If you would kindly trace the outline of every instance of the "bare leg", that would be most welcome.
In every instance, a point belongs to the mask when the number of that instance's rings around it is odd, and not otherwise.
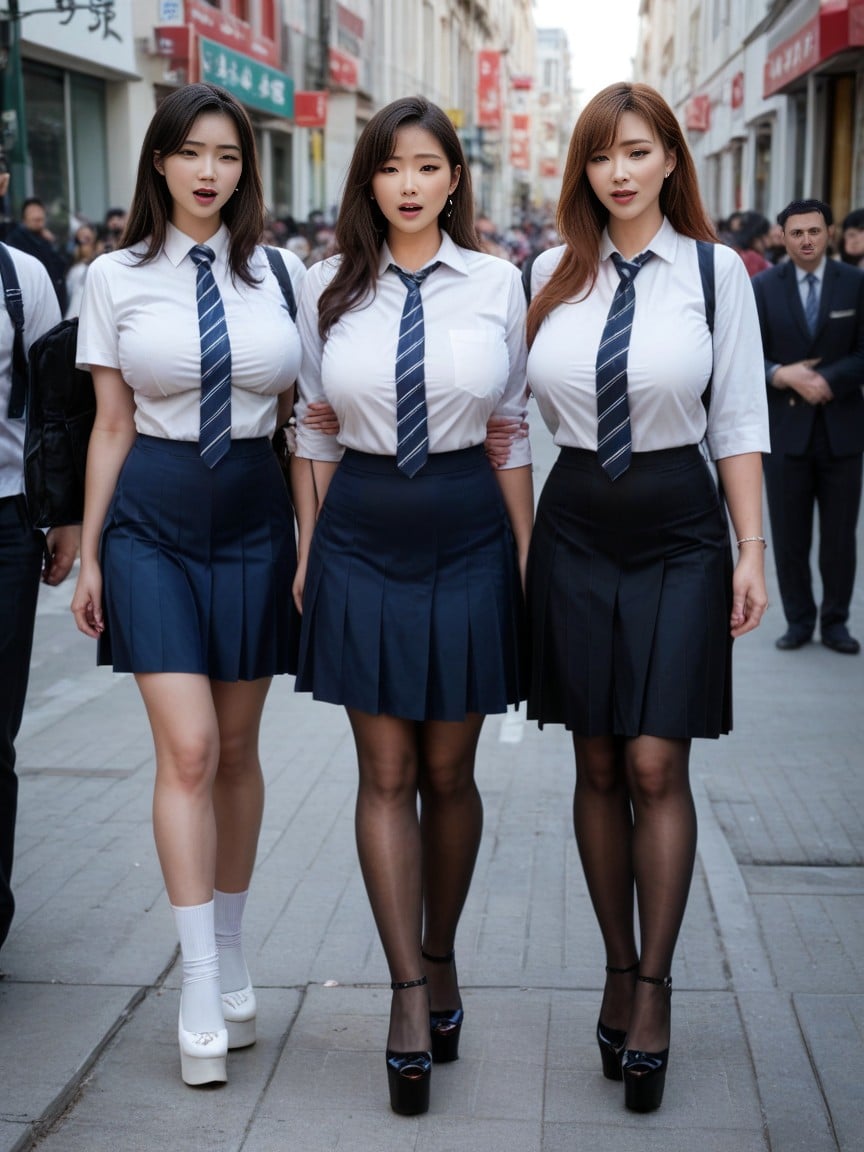
[[[574,830],[589,892],[604,942],[607,965],[618,968],[630,967],[637,957],[634,928],[634,882],[632,852],[633,821],[625,771],[623,743],[610,737],[586,738],[574,736],[573,741],[576,760],[576,782],[573,807]],[[600,1017],[607,1029],[627,1030],[633,994],[634,972],[633,976],[611,975],[607,977]]]
[[[640,975],[663,979],[670,974],[674,952],[687,903],[695,856],[697,828],[694,804],[689,782],[689,741],[642,736],[626,743],[627,777],[634,813],[633,858],[641,938]],[[638,981],[628,1030],[627,1047],[651,1052],[663,1051],[669,1044],[669,998],[664,989]]]
[[[418,774],[418,748],[417,725],[410,721],[348,709],[358,755],[359,781],[355,820],[358,854],[369,899],[393,982],[415,980],[422,974],[420,950],[422,910],[421,843],[417,804]],[[387,1047],[398,1052],[427,1051],[430,1047],[429,1002],[426,987],[415,987],[393,994]]]
[[[457,926],[469,889],[482,833],[483,819],[482,802],[473,776],[476,749],[484,717],[475,713],[462,722],[424,722],[420,734],[421,755],[419,783],[421,799],[421,821],[424,915],[424,950],[432,956],[446,956],[453,948]],[[451,1011],[461,1006],[455,964],[427,963],[425,969],[429,982],[430,1007],[436,1011]]]

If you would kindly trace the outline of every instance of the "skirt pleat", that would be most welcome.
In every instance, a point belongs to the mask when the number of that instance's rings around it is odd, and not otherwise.
[[[462,720],[468,712],[497,713],[523,698],[523,609],[514,542],[499,487],[481,447],[430,456],[421,473],[409,480],[396,469],[394,458],[347,451],[329,486],[311,546],[304,597],[297,690],[312,692],[315,698],[370,713],[413,719]]]
[[[531,661],[528,715],[541,723],[562,723],[580,736],[649,734],[665,738],[715,737],[731,729],[731,640],[729,633],[732,564],[728,527],[715,482],[697,447],[634,454],[629,471],[613,484],[604,473],[592,452],[563,448],[541,494],[529,558],[528,597]]]
[[[291,503],[279,464],[266,439],[235,441],[224,459],[212,470],[201,460],[197,443],[138,436],[123,466],[105,522],[101,543],[106,629],[99,643],[98,661],[124,673],[187,672],[225,681],[250,680],[295,671],[300,621],[291,597],[296,551]]]

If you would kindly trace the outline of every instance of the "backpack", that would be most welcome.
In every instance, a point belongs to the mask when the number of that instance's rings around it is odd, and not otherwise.
[[[85,473],[88,446],[96,411],[95,393],[90,373],[75,367],[78,327],[78,317],[61,322],[34,342],[29,351],[24,462],[25,488],[29,513],[34,526],[42,528],[80,522],[83,518]],[[278,282],[292,321],[296,318],[296,303],[290,278],[284,262],[275,250],[267,247],[265,251],[271,268]],[[6,287],[7,268],[0,257],[0,266],[6,291],[17,289],[20,307],[20,288],[17,283]]]

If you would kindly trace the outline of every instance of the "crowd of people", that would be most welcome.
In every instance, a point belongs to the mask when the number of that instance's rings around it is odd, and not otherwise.
[[[201,83],[174,91],[158,106],[141,149],[133,200],[120,234],[79,227],[68,289],[80,301],[79,365],[92,373],[98,408],[90,443],[74,613],[79,630],[97,641],[97,661],[134,674],[152,730],[155,755],[154,838],[182,950],[180,1073],[188,1085],[227,1081],[228,1051],[255,1043],[257,1003],[241,932],[265,800],[257,732],[273,675],[293,674],[297,691],[343,706],[355,740],[357,853],[393,989],[385,1059],[391,1109],[407,1116],[428,1110],[433,1064],[457,1060],[465,1020],[454,950],[484,823],[473,763],[484,718],[527,699],[528,718],[565,726],[572,738],[575,766],[573,829],[604,945],[606,976],[596,1029],[601,1070],[623,1084],[627,1109],[650,1113],[662,1104],[671,1034],[672,961],[689,894],[697,827],[688,773],[692,741],[731,731],[733,641],[758,627],[766,607],[762,458],[805,405],[794,439],[782,443],[779,487],[839,454],[851,457],[833,486],[861,481],[864,274],[833,276],[826,249],[831,210],[817,201],[792,202],[779,217],[779,236],[747,212],[724,224],[724,244],[703,207],[684,132],[663,97],[644,84],[614,83],[592,99],[575,124],[555,221],[526,219],[502,236],[488,217],[476,217],[471,175],[457,132],[442,109],[417,96],[376,113],[358,138],[335,222],[266,219],[253,131],[244,107],[229,92]],[[525,432],[530,394],[560,451],[534,511],[530,441]],[[847,628],[849,572],[826,590],[822,642],[852,652]],[[9,519],[36,555],[10,445]],[[770,495],[773,533],[800,567],[800,532],[786,531],[789,507]],[[270,439],[291,424],[293,449],[287,486]],[[12,782],[19,709],[7,721],[2,766]],[[0,331],[0,382],[12,389],[12,335]],[[842,245],[853,262],[864,218],[853,213]],[[801,337],[775,329],[778,291]],[[11,854],[5,854],[0,895],[11,919]],[[849,436],[835,441],[835,407]]]

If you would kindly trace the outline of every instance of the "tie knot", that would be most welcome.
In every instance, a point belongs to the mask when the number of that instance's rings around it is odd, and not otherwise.
[[[392,263],[387,267],[397,274],[405,286],[409,291],[413,288],[419,288],[423,281],[434,271],[439,267],[441,262],[439,261],[417,272],[407,272]]]
[[[643,265],[655,255],[649,250],[637,256],[631,261],[627,261],[618,253],[613,251],[611,255],[614,264],[622,283],[628,283],[633,281]]]
[[[815,287],[818,282],[818,278],[816,274],[812,272],[808,272],[806,276],[806,281],[809,287]]]
[[[195,246],[190,250],[189,255],[195,265],[199,267],[204,264],[211,264],[215,257],[215,253],[210,247],[200,244]]]

